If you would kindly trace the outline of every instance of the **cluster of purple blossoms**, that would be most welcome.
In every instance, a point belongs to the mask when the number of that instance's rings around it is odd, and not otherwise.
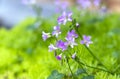
[[[88,8],[93,5],[97,7],[99,6],[101,1],[99,0],[93,0],[93,2],[90,0],[77,0],[77,2],[80,6],[81,5],[82,8],[84,9]]]
[[[45,42],[49,37],[51,37],[50,33],[45,33],[43,30],[42,35],[42,37]]]
[[[26,5],[32,5],[36,4],[36,0],[22,0],[22,3]]]
[[[58,12],[58,13],[62,11],[65,11],[68,7],[69,5],[67,1],[55,0],[54,3],[56,7],[56,12]]]
[[[53,30],[54,28],[54,31],[52,33],[53,37],[55,35],[57,38],[59,34],[61,34],[60,26],[54,26]]]
[[[81,7],[85,9],[91,6],[91,4],[90,0],[77,0],[77,3],[81,5]]]
[[[90,43],[91,45],[93,42],[91,40],[91,36],[89,36],[83,35],[83,41],[82,39],[80,43],[83,44],[85,44],[88,48]]]
[[[72,12],[67,12],[69,13],[63,12],[61,16],[59,18],[58,16],[57,22],[58,20],[58,24],[63,24],[64,25],[68,22],[66,21],[70,21],[71,23],[72,19]]]
[[[48,38],[49,38],[53,36],[56,36],[54,37],[58,40],[56,40],[56,44],[51,44],[48,46],[49,50],[49,52],[55,51],[55,54],[57,50],[60,50],[61,52],[59,55],[55,55],[58,60],[61,60],[64,54],[62,52],[63,52],[69,49],[69,48],[73,49],[75,45],[76,47],[78,44],[76,41],[76,40],[78,37],[78,35],[75,30],[69,30],[67,33],[66,38],[65,36],[64,40],[62,40],[58,38],[61,33],[62,33],[60,28],[60,24],[64,24],[65,25],[67,21],[72,21],[72,13],[67,13],[65,12],[61,15],[63,16],[58,17],[58,22],[59,26],[55,26],[53,27],[53,31],[50,35],[50,33],[45,33],[43,30],[42,35],[42,37],[45,42]],[[84,39],[80,41],[81,44],[85,44],[88,48],[90,43],[91,44],[92,44],[91,37],[89,36],[85,36],[84,34],[83,38]],[[74,54],[72,54],[71,58],[74,59],[75,59],[76,55],[76,51]],[[76,23],[76,27],[80,26],[79,25],[79,23]]]
[[[78,38],[78,36],[75,32],[75,30],[72,30],[68,32],[66,38],[64,38],[68,41],[66,43],[68,46],[69,44],[71,48],[72,48],[78,44],[75,42],[75,38]]]

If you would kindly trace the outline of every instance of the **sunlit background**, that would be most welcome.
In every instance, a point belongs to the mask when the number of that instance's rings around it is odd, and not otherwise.
[[[120,0],[0,0],[0,79],[120,79]],[[43,31],[47,32],[49,34],[48,32],[52,32],[54,28],[52,27],[59,25],[58,20],[59,16],[66,12],[72,12],[72,18],[74,18],[72,22],[73,23],[70,23],[69,22],[65,25],[61,25],[63,33],[62,32],[61,38],[65,40],[67,38],[63,38],[66,34],[69,29],[70,31],[73,26],[69,25],[76,22],[76,26],[79,26],[78,30],[82,35],[86,34],[92,37],[91,39],[93,42],[87,50],[84,46],[79,43],[80,44],[77,49],[80,51],[76,54],[84,64],[80,64],[83,66],[79,66],[74,60],[75,59],[70,59],[70,66],[76,78],[72,78],[72,74],[71,74],[69,69],[65,62],[66,61],[61,61],[57,60],[56,55],[56,51],[54,52],[50,52],[49,53],[48,48],[50,44],[59,39],[53,40],[55,39],[51,38],[46,41],[42,38]],[[107,68],[104,68],[100,63],[100,62],[95,59],[94,56],[95,56],[99,58],[101,61]],[[90,49],[94,52],[94,54],[93,58],[91,55],[88,50]],[[73,54],[72,50],[71,53]],[[93,68],[96,67],[98,68]],[[101,68],[103,69],[98,69]]]
[[[23,20],[27,17],[31,16],[35,17],[35,13],[29,5],[23,4],[22,0],[0,0],[0,24],[6,26],[6,27],[10,27],[18,23]],[[37,6],[38,4],[42,9],[42,16],[47,17],[52,15],[53,13],[54,15],[56,5],[55,0],[37,0],[36,4],[37,2]],[[100,1],[100,5],[101,4],[105,5],[103,7],[108,9],[109,11],[114,12],[120,12],[120,1],[118,0],[104,0]],[[73,6],[77,6],[80,4],[76,1],[78,0],[59,0],[62,2],[66,1],[65,2],[70,6],[68,7]],[[91,7],[93,7],[92,5]]]

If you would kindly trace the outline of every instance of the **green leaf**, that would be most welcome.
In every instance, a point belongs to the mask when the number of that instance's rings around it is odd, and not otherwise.
[[[78,69],[75,73],[76,77],[77,76],[83,73],[86,73],[85,69]]]
[[[92,75],[87,75],[89,76],[85,76],[81,79],[94,79],[94,76]]]
[[[63,79],[64,75],[60,73],[56,70],[53,70],[51,74],[47,79]]]

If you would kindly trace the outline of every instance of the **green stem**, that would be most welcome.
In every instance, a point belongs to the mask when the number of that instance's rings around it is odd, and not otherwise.
[[[73,78],[74,76],[72,70],[71,70],[68,58],[66,56],[66,60],[70,71],[72,75]]]
[[[95,56],[93,52],[84,44],[85,47],[94,58],[105,68],[107,69],[107,68],[99,59],[99,58]],[[79,32],[78,29],[75,28],[75,29],[82,40],[82,36]]]
[[[77,57],[75,58],[77,59],[76,62],[80,65],[81,64],[90,68],[101,70],[105,72],[107,72],[111,74],[114,74],[109,71],[104,69],[91,66],[88,65],[83,63],[84,62],[79,61]]]
[[[82,66],[81,67],[85,72],[88,76],[89,75],[87,71],[83,68],[82,64],[78,63],[80,65],[78,66]]]
[[[84,45],[91,55],[100,63],[103,67],[107,69],[107,67],[100,61],[98,57],[96,57],[90,49],[85,45]]]
[[[82,65],[92,68],[104,71],[112,74],[110,71],[104,69],[91,66],[88,65],[81,62]]]

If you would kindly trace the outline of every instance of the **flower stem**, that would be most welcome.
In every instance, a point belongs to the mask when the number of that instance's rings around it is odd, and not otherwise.
[[[100,61],[98,57],[96,57],[92,51],[85,45],[84,44],[85,47],[94,58],[105,68],[107,69],[107,67]],[[76,31],[82,40],[82,36],[79,32],[77,28],[75,28]]]
[[[104,69],[91,66],[90,66],[86,64],[85,64],[78,59],[78,58],[77,56],[75,61],[80,65],[83,65],[90,68],[101,70],[105,72],[107,72],[111,74],[113,74],[113,73],[109,71]]]
[[[77,63],[80,65],[78,66],[82,66],[81,67],[85,72],[88,76],[89,74],[88,73],[83,67],[81,63]]]
[[[68,58],[66,56],[66,60],[70,71],[73,78],[74,78],[74,76],[70,66]]]
[[[91,66],[88,65],[81,62],[81,64],[86,66],[92,68],[104,71],[110,73],[112,72],[109,71],[104,69]]]
[[[100,63],[103,67],[107,69],[107,67],[97,58],[99,57],[96,57],[90,49],[85,45],[84,45],[91,55]]]

